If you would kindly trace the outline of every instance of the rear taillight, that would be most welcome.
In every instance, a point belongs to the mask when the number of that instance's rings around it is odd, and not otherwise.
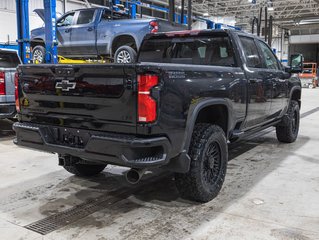
[[[6,93],[5,78],[5,72],[0,72],[0,95],[5,95]]]
[[[15,79],[14,77],[15,87],[15,100],[16,108],[17,112],[20,112],[20,108],[19,93],[19,77],[18,73],[15,73]]]
[[[151,33],[157,33],[159,30],[159,26],[157,21],[151,21],[149,24],[151,28]]]
[[[152,98],[151,93],[151,89],[157,85],[159,81],[158,76],[154,75],[138,75],[138,121],[144,123],[148,123],[153,122],[156,120],[157,116],[157,105],[156,101]]]

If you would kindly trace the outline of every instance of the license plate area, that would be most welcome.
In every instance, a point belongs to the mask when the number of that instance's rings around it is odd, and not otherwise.
[[[53,138],[54,144],[76,148],[84,148],[86,145],[90,137],[90,135],[87,131],[83,130],[76,129],[60,128],[53,128],[52,131]]]

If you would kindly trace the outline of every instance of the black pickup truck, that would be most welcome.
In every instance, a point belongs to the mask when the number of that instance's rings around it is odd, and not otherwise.
[[[131,182],[137,182],[145,169],[162,168],[175,173],[175,182],[182,197],[206,203],[217,196],[223,184],[226,172],[228,156],[228,143],[238,140],[249,134],[275,125],[278,141],[286,143],[294,142],[298,135],[301,98],[301,84],[296,72],[301,71],[302,56],[294,56],[294,67],[283,67],[267,44],[256,37],[239,31],[227,30],[205,30],[173,32],[147,35],[142,44],[137,64],[79,65],[25,65],[18,68],[17,100],[19,112],[19,121],[13,125],[17,135],[15,143],[22,146],[59,154],[59,163],[68,171],[79,176],[91,176],[100,172],[109,164],[131,167],[126,178]]]

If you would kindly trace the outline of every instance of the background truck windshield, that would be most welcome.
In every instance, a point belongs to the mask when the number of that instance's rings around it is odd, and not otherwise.
[[[20,61],[16,53],[12,52],[0,52],[0,68],[16,68],[20,63]]]
[[[192,64],[204,65],[225,66],[236,66],[233,49],[230,43],[228,36],[217,36],[215,37],[190,37],[184,38],[180,37],[176,38],[161,38],[146,40],[142,46],[139,58],[139,62],[150,62],[169,63]]]

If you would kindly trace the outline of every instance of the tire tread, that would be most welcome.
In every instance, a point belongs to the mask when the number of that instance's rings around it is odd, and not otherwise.
[[[298,129],[299,127],[300,120],[299,109],[299,105],[297,101],[293,100],[291,100],[287,113],[283,118],[282,123],[277,126],[276,127],[276,134],[278,141],[285,143],[291,143],[295,141],[298,135],[298,130],[296,135],[294,132],[293,134],[291,122],[291,118],[296,108],[298,112]]]
[[[207,123],[201,123],[195,125],[190,146],[189,154],[192,160],[189,172],[184,174],[178,173],[175,174],[175,179],[176,185],[180,193],[181,197],[188,199],[193,200],[200,202],[207,202],[211,200],[216,197],[221,189],[225,177],[227,165],[228,155],[227,149],[227,145],[224,131],[218,126]],[[222,152],[222,148],[220,153],[224,154],[224,167],[222,168],[222,172],[219,179],[215,184],[214,192],[207,192],[204,187],[201,181],[200,171],[203,151],[207,142],[212,136],[217,137],[222,137],[224,142],[224,148],[225,152]]]

